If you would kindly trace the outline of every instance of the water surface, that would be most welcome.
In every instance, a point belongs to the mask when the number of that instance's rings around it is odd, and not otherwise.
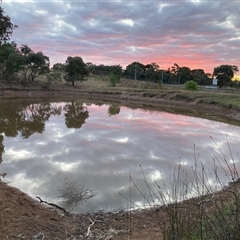
[[[145,182],[146,179],[151,185],[153,181],[161,182],[164,178],[166,183],[180,162],[187,174],[191,172],[191,166],[194,166],[194,158],[202,162],[206,169],[211,171],[213,167],[213,160],[218,154],[230,156],[228,141],[231,147],[231,152],[236,162],[238,162],[240,128],[226,124],[197,118],[163,112],[155,112],[139,109],[133,109],[115,105],[86,103],[88,102],[75,101],[56,103],[51,103],[7,105],[0,110],[0,131],[1,135],[0,142],[0,150],[2,157],[2,162],[0,166],[0,172],[7,172],[6,181],[33,197],[39,196],[46,201],[58,203],[57,197],[61,195],[61,191],[64,187],[67,179],[87,188],[98,194],[76,210],[85,212],[101,210],[112,210],[118,208],[129,208],[129,202],[122,195],[134,202],[141,205],[146,203],[142,196],[135,188],[129,177],[130,176],[145,195],[149,194]]]

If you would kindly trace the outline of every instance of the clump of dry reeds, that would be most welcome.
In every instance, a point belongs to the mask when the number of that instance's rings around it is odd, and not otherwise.
[[[158,224],[164,240],[240,240],[240,180],[238,170],[240,160],[238,155],[237,162],[233,157],[228,141],[227,142],[229,149],[229,157],[223,153],[215,142],[219,153],[213,157],[213,171],[211,172],[205,169],[204,165],[200,162],[194,146],[194,161],[195,165],[191,168],[191,172],[185,173],[184,168],[180,163],[174,171],[173,176],[169,183],[162,179],[161,185],[157,182],[151,183],[148,182],[142,169],[143,178],[148,190],[148,194],[142,192],[131,178],[131,187],[135,187],[143,197],[144,201],[148,203],[148,207],[155,213],[154,219]],[[225,175],[225,182],[220,178]]]

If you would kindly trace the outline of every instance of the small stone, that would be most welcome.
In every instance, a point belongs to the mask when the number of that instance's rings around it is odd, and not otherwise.
[[[33,236],[33,240],[35,239],[42,240],[45,238],[44,234],[41,232],[39,232],[39,233]]]
[[[18,235],[17,238],[22,238],[22,233]]]

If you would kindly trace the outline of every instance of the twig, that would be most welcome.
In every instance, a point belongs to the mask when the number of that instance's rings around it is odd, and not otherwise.
[[[94,222],[90,219],[88,219],[92,222],[91,223],[88,228],[87,231],[86,236],[88,237],[90,233],[90,229],[92,225],[93,226],[95,222]]]

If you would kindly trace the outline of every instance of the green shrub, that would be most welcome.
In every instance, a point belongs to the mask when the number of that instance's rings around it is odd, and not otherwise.
[[[196,82],[192,80],[188,81],[184,84],[184,89],[186,90],[197,91],[198,90],[198,86],[197,82]]]
[[[110,73],[109,77],[110,83],[112,87],[115,87],[117,82],[118,82],[118,78],[114,73]]]

